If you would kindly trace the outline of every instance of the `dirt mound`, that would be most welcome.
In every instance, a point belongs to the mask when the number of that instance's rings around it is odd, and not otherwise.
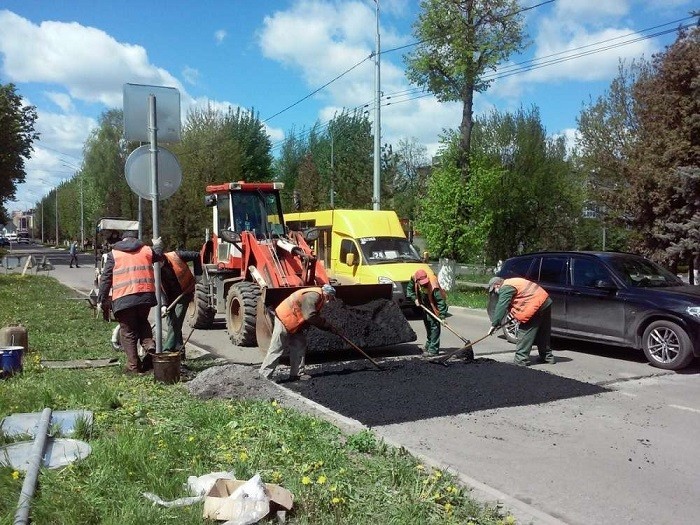
[[[202,399],[219,398],[252,398],[266,400],[279,397],[280,391],[268,381],[260,377],[257,367],[246,366],[235,364],[216,366],[207,369],[197,374],[195,378],[185,384],[192,395]]]
[[[356,345],[364,349],[388,346],[415,341],[417,337],[401,310],[394,301],[383,299],[377,299],[358,306],[347,306],[341,301],[332,301],[326,304],[320,314]],[[309,352],[325,352],[335,350],[347,350],[351,347],[338,336],[309,326],[307,333]]]

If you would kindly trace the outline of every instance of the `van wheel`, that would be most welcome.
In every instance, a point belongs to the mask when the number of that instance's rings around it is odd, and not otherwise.
[[[644,332],[642,344],[644,352],[649,362],[656,367],[669,370],[678,370],[687,366],[693,358],[692,345],[688,335],[680,326],[670,321],[662,320],[651,323]]]

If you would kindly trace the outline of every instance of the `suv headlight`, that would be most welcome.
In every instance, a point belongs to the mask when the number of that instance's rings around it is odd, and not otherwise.
[[[691,306],[693,307],[688,307],[686,308],[686,312],[690,315],[697,318],[700,318],[700,306]]]
[[[397,290],[399,287],[396,282],[395,282],[391,279],[387,277],[380,276],[379,278],[378,276],[378,283],[381,284],[388,284],[392,285],[392,290]]]

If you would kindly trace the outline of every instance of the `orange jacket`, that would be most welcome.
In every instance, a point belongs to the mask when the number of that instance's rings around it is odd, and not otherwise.
[[[293,293],[278,306],[275,311],[278,317],[289,333],[295,333],[302,327],[306,320],[303,316],[301,302],[302,304],[303,295],[310,292],[314,292],[319,294],[319,298],[315,305],[318,312],[324,304],[323,294],[320,287],[300,289]]]
[[[155,292],[155,281],[153,267],[153,258],[151,249],[147,246],[143,246],[135,252],[124,252],[117,250],[112,251],[114,259],[114,266],[112,282],[112,300],[129,295],[146,292]]]
[[[164,254],[170,263],[181,289],[182,294],[187,294],[193,292],[195,288],[195,279],[187,263],[182,260],[177,254],[176,252],[168,252]]]
[[[513,286],[517,291],[510,305],[510,312],[512,316],[520,322],[524,323],[531,319],[532,317],[545,302],[549,296],[545,290],[535,283],[521,278],[511,278],[504,280],[503,285]]]

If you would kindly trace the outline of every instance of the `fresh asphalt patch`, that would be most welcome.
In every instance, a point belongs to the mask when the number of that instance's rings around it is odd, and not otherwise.
[[[285,387],[344,416],[352,418],[369,427],[386,425],[507,407],[534,405],[565,399],[599,394],[610,390],[600,386],[554,375],[532,367],[521,367],[481,357],[472,362],[449,361],[449,367],[431,363],[421,357],[381,362],[382,371],[365,361],[337,364],[325,364],[317,369],[307,369],[309,380],[283,383]]]

